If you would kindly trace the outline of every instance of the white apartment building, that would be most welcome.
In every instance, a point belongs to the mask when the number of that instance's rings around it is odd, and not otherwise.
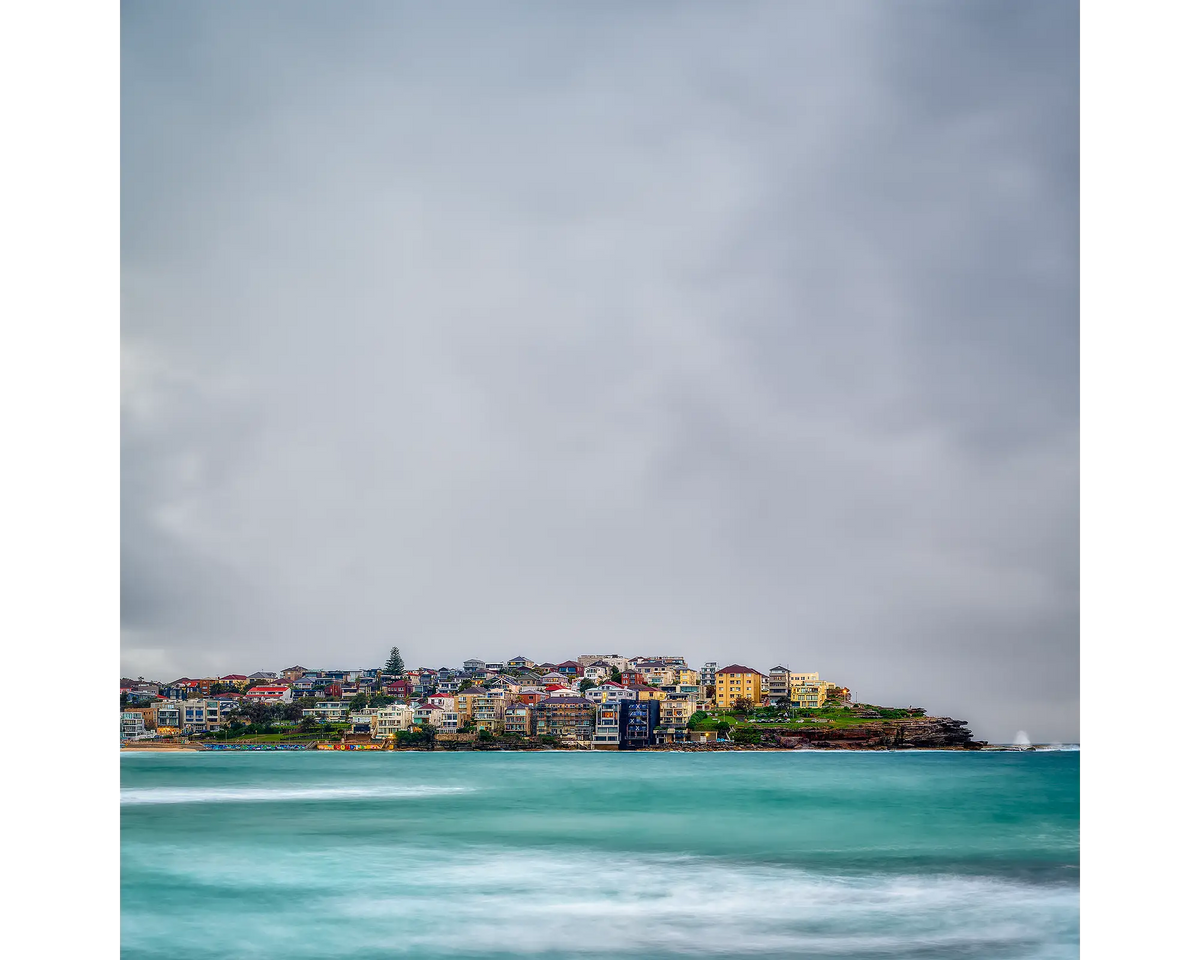
[[[156,725],[160,728],[166,728],[179,729],[181,725],[181,715],[178,703],[169,703],[165,702],[159,704],[156,711]]]
[[[620,737],[620,726],[621,704],[617,699],[609,702],[598,704],[595,719],[595,731],[593,737],[593,743],[598,746],[609,748],[619,747]]]
[[[413,724],[414,712],[412,708],[406,705],[397,704],[377,708],[368,721],[371,726],[371,734],[374,739],[386,739],[399,730],[409,730]]]
[[[353,725],[369,725],[379,708],[366,708],[361,711],[351,712],[348,715],[348,722]]]
[[[585,692],[584,697],[594,703],[598,704],[614,702],[618,703],[622,700],[636,700],[638,696],[637,692],[618,684],[606,683],[589,689]]]
[[[122,712],[120,722],[120,734],[122,739],[129,739],[143,736],[146,732],[143,715],[139,712]]]
[[[285,685],[273,684],[269,685],[261,685],[250,688],[245,694],[247,701],[274,702],[290,703],[293,698],[293,693],[291,688]]]
[[[611,675],[612,665],[605,661],[598,661],[583,668],[582,678],[591,680],[595,682],[607,680]]]
[[[220,729],[224,720],[238,707],[237,701],[229,699],[208,698],[182,701],[178,704],[180,721],[183,729],[189,731],[215,731]]]
[[[777,665],[770,670],[765,682],[767,698],[773,703],[782,700],[788,700],[790,696],[790,679],[792,675],[788,667],[781,665]]]
[[[323,722],[341,722],[346,720],[349,715],[349,706],[345,701],[337,700],[335,701],[318,701],[313,708],[305,708],[302,712],[302,716],[311,716]]]

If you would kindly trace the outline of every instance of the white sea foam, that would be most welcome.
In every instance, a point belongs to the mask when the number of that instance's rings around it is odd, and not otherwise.
[[[888,958],[949,957],[1078,958],[1078,886],[947,875],[838,875],[779,865],[762,865],[707,857],[615,854],[583,856],[555,851],[515,851],[504,847],[449,848],[417,845],[403,850],[360,848],[349,858],[324,850],[279,850],[265,860],[252,852],[190,855],[154,865],[160,876],[177,875],[199,890],[244,889],[271,904],[285,903],[293,890],[304,890],[311,909],[291,919],[284,935],[292,956],[370,955],[397,943],[428,956],[554,957],[636,953],[647,956]],[[254,925],[276,923],[272,905],[252,917]],[[213,912],[207,933],[222,941],[221,915]],[[148,936],[157,920],[145,917],[138,932]],[[339,883],[332,890],[325,879],[335,864]]]
[[[453,786],[398,784],[382,784],[358,786],[271,787],[196,787],[180,788],[158,787],[122,788],[121,805],[159,804],[313,801],[390,799],[432,797],[474,791],[471,787]]]
[[[423,871],[420,898],[453,900],[455,923],[432,930],[411,921],[423,913],[410,887],[401,894],[386,893],[390,884],[375,884],[372,897],[358,891],[326,903],[331,915],[343,917],[362,935],[361,948],[372,946],[372,932],[404,927],[407,947],[466,951],[483,936],[492,952],[505,955],[551,954],[568,942],[575,956],[637,950],[651,954],[888,957],[936,954],[1053,956],[1053,946],[1072,944],[1077,936],[1078,889],[1069,885],[1046,885],[959,876],[831,876],[793,868],[735,864],[703,858],[607,857],[581,862],[572,857],[528,855],[515,858],[498,851],[493,858],[440,858]],[[736,930],[736,950],[729,937]]]

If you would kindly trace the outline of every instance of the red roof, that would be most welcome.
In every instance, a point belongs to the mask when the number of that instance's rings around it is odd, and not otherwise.
[[[235,680],[239,681],[249,679],[243,675],[230,674],[232,675],[227,675],[220,678],[222,680]]]
[[[275,694],[281,694],[287,692],[290,688],[286,686],[265,685],[267,686],[258,686],[253,688],[247,692],[247,696]]]
[[[718,674],[751,674],[762,675],[760,672],[752,668],[738,664],[732,664],[717,671]]]

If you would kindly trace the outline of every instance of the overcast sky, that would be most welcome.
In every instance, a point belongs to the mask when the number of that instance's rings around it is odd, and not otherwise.
[[[287,667],[378,667],[394,643],[410,666],[523,656],[558,660],[588,652],[653,653],[817,671],[868,700],[961,717],[984,739],[1078,740],[1078,25],[1075,4],[1060,2],[499,3],[238,3],[123,4],[122,231],[123,275],[122,674],[160,679]]]

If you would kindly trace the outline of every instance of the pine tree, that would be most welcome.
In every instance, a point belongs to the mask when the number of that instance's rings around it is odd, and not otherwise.
[[[384,674],[393,676],[397,676],[403,673],[405,669],[404,662],[399,653],[398,647],[393,646],[387,661],[383,669]]]

